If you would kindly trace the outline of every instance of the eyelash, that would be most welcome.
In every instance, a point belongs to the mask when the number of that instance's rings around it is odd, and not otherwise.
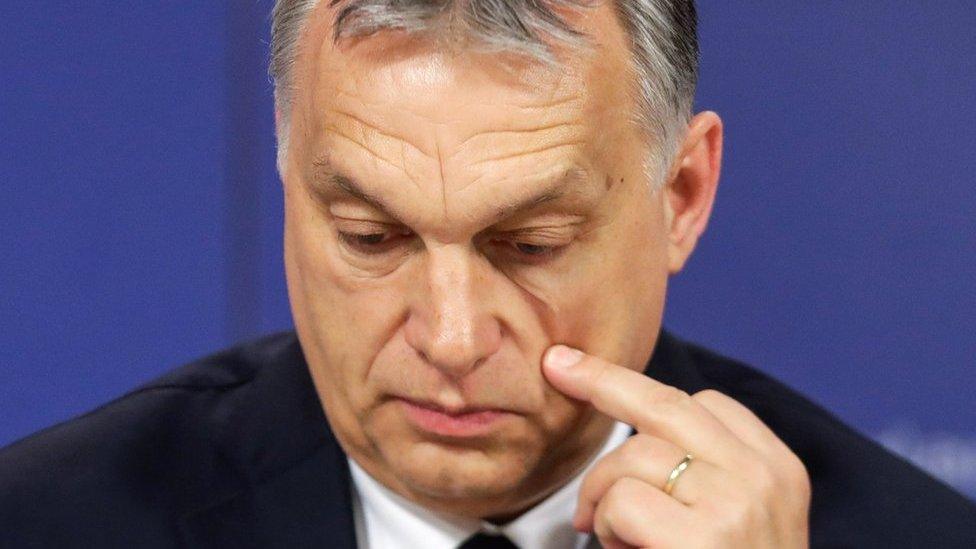
[[[339,231],[338,236],[341,241],[355,251],[367,255],[378,255],[386,251],[390,247],[390,242],[394,241],[400,235],[395,235],[392,231],[375,233],[352,233]]]
[[[511,247],[521,256],[529,262],[542,262],[551,259],[561,251],[566,246],[554,246],[538,245],[521,242],[511,242]],[[532,252],[526,252],[523,248],[529,248],[533,250]]]
[[[408,237],[409,233],[396,234],[392,231],[372,233],[354,233],[338,231],[338,236],[340,240],[354,251],[363,255],[376,256],[383,254],[393,247],[399,237]],[[565,248],[565,245],[555,246],[542,245],[516,241],[508,241],[511,248],[527,262],[542,262],[552,258]],[[491,240],[495,243],[501,239]]]

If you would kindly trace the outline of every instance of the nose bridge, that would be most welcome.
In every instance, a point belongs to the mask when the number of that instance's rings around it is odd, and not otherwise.
[[[493,313],[490,299],[489,276],[477,252],[463,245],[452,244],[429,248],[424,283],[426,291],[420,292],[407,332],[409,342],[433,365],[453,377],[464,375],[497,350],[501,337],[499,324]]]

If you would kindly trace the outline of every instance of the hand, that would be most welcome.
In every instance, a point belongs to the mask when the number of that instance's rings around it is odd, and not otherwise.
[[[807,547],[810,482],[802,462],[772,431],[747,408],[716,390],[707,390],[691,395],[639,373],[563,346],[554,346],[546,353],[543,370],[549,382],[566,395],[592,404],[597,410],[634,427],[638,433],[604,457],[587,473],[580,490],[574,524],[578,530],[596,534],[604,548],[638,547]],[[671,470],[689,453],[695,458],[677,480],[670,495],[663,490]]]

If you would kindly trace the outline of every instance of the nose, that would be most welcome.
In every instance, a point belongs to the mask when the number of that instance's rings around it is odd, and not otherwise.
[[[406,340],[427,362],[448,376],[457,379],[465,376],[498,350],[501,343],[501,326],[494,313],[489,289],[490,267],[477,252],[460,245],[446,245],[433,249],[428,249],[424,279],[418,286],[405,329]]]

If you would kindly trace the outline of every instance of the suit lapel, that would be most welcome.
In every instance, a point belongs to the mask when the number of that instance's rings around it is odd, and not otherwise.
[[[663,383],[676,387],[690,394],[706,389],[709,385],[699,370],[697,362],[690,353],[687,344],[667,331],[662,329],[660,333],[650,360],[644,370],[645,375]]]
[[[323,446],[305,460],[261,485],[243,491],[210,507],[185,518],[181,526],[186,547],[223,547],[354,548],[356,543],[350,496],[349,477],[345,458],[340,449]]]
[[[236,479],[233,490],[223,492],[179,519],[184,545],[191,547],[224,547],[354,548],[356,544],[348,465],[345,454],[331,432],[296,338],[292,337],[278,348],[258,350],[253,358],[258,364],[253,378],[224,398],[215,413],[215,437],[227,469],[218,473]]]

